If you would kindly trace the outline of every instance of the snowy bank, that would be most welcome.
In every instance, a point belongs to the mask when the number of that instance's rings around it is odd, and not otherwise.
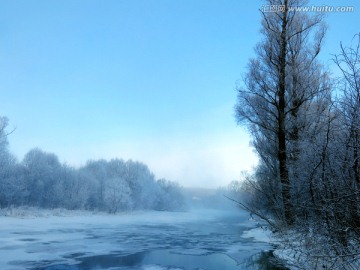
[[[305,270],[309,269],[318,270],[328,269],[326,270],[337,269],[360,269],[360,258],[358,252],[354,251],[357,256],[350,257],[340,254],[330,254],[325,250],[329,244],[325,237],[317,236],[305,236],[297,231],[291,230],[279,233],[275,233],[263,226],[245,231],[242,235],[243,238],[253,238],[255,241],[266,242],[274,247],[273,255],[282,265],[291,270]]]

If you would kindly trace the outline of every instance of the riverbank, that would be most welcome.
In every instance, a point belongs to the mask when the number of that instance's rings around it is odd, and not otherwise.
[[[327,251],[327,247],[330,241],[323,236],[307,235],[306,236],[294,230],[289,230],[285,232],[272,233],[266,226],[259,226],[243,233],[243,237],[253,238],[258,241],[266,242],[274,246],[273,255],[279,263],[290,270],[305,270],[309,269],[316,270],[331,270],[340,269],[347,270],[360,269],[360,253],[356,246],[355,242],[348,246],[347,252],[350,252],[350,247],[354,256],[346,256],[340,253],[330,253]]]

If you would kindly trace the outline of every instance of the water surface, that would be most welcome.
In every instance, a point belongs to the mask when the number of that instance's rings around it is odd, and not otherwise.
[[[249,221],[246,213],[240,212],[228,212],[197,210],[197,212],[185,213],[153,212],[119,216],[77,217],[61,217],[54,219],[50,218],[48,224],[38,223],[38,228],[30,228],[31,222],[23,224],[22,230],[8,228],[8,234],[15,238],[12,245],[6,245],[0,248],[0,252],[6,252],[16,257],[16,251],[20,251],[16,259],[8,261],[9,269],[61,269],[65,270],[90,269],[128,269],[151,270],[200,269],[213,270],[226,269],[230,270],[243,269],[260,269],[271,270],[282,269],[273,265],[272,260],[271,245],[248,238],[242,238],[243,232],[257,225]]]

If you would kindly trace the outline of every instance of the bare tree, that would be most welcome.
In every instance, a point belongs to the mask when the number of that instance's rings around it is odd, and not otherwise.
[[[291,192],[293,181],[290,177],[296,177],[296,171],[291,175],[291,164],[296,163],[300,149],[298,143],[301,131],[305,129],[307,108],[322,93],[328,91],[327,77],[316,60],[321,48],[322,42],[326,29],[320,16],[311,17],[307,14],[289,10],[289,7],[304,5],[307,1],[293,0],[268,0],[268,5],[282,7],[276,12],[262,12],[263,17],[261,32],[265,38],[256,47],[257,58],[250,60],[249,69],[244,79],[245,87],[238,87],[238,102],[236,108],[236,115],[239,123],[246,122],[253,136],[253,142],[267,174],[262,177],[278,180],[273,185],[274,199],[281,198],[282,204],[281,211],[284,222],[290,225],[295,221]]]
[[[342,95],[339,101],[339,112],[341,116],[340,129],[342,130],[341,135],[338,140],[343,147],[341,159],[342,159],[340,170],[343,174],[339,177],[346,186],[345,192],[341,192],[343,208],[346,207],[348,214],[348,218],[344,219],[344,226],[351,229],[356,234],[358,239],[360,239],[360,209],[359,205],[360,201],[360,33],[353,37],[354,44],[350,47],[346,47],[341,44],[341,53],[335,56],[334,61],[342,73],[340,88]]]

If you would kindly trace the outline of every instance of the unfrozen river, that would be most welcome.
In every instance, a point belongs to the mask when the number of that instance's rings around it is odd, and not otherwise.
[[[73,269],[136,269],[145,270],[206,269],[210,270],[257,269],[279,269],[268,265],[271,246],[247,236],[246,232],[256,226],[255,222],[248,221],[248,214],[238,211],[197,210],[190,212],[139,212],[117,215],[65,216],[35,217],[18,218],[8,217],[0,217],[0,269]]]

